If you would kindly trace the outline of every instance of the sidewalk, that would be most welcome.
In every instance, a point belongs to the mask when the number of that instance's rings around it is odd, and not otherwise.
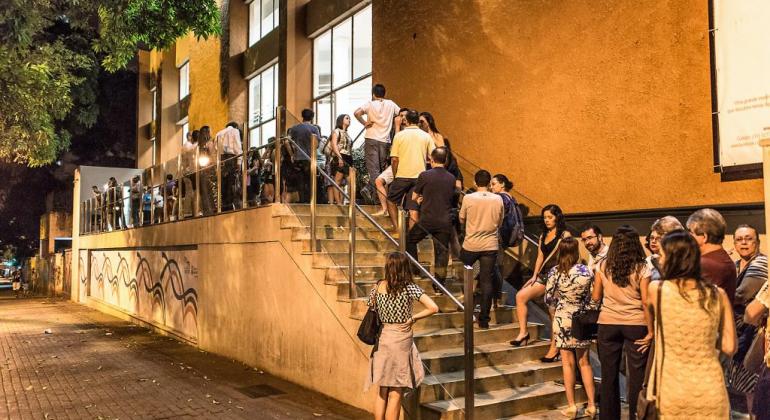
[[[0,291],[0,419],[133,419],[206,418],[229,419],[368,419],[372,415],[233,361],[210,354],[83,306],[59,299],[14,299],[9,290]],[[43,333],[50,328],[51,334]]]

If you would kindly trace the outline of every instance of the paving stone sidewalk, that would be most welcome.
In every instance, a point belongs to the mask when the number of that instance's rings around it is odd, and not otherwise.
[[[176,419],[199,418],[236,419],[369,419],[369,414],[231,360],[201,351],[193,347],[83,306],[59,299],[14,299],[9,292],[0,290],[0,419]]]

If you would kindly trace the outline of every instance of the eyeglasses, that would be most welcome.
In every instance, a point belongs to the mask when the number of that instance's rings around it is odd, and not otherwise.
[[[660,242],[662,238],[662,236],[656,236],[650,235],[649,237],[649,241],[652,242]]]
[[[736,237],[735,239],[734,237],[734,242],[739,243],[741,242],[746,243],[751,243],[756,241],[756,238],[752,237]]]

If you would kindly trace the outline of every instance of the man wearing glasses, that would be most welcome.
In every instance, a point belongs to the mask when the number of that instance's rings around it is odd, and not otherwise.
[[[602,262],[606,259],[609,248],[604,242],[601,230],[598,226],[591,224],[585,224],[581,231],[581,240],[584,246],[590,255],[589,261],[587,265],[589,269],[593,272],[597,270]]]

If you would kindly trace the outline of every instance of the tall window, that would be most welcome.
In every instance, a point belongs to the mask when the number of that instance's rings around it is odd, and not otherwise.
[[[278,101],[278,65],[274,64],[255,76],[249,80],[249,119],[250,145],[256,147],[267,143],[270,138],[275,136],[275,111]]]
[[[249,5],[249,46],[254,44],[269,33],[279,25],[279,4],[280,0],[253,0]]]
[[[157,143],[157,139],[156,135],[158,128],[158,92],[157,87],[153,87],[151,90],[152,99],[151,120],[152,135],[150,139],[151,143],[151,165],[154,166],[156,162]]]
[[[179,67],[179,100],[181,100],[188,96],[190,92],[189,75],[189,60]]]
[[[182,144],[184,144],[187,139],[187,136],[189,132],[189,124],[190,123],[186,122],[182,124]]]
[[[313,92],[317,123],[321,126],[323,135],[328,135],[333,128],[337,115],[346,114],[351,116],[351,126],[347,129],[352,137],[356,137],[363,128],[352,115],[356,109],[371,97],[372,75],[372,43],[371,4],[323,33],[314,39],[313,62]]]

